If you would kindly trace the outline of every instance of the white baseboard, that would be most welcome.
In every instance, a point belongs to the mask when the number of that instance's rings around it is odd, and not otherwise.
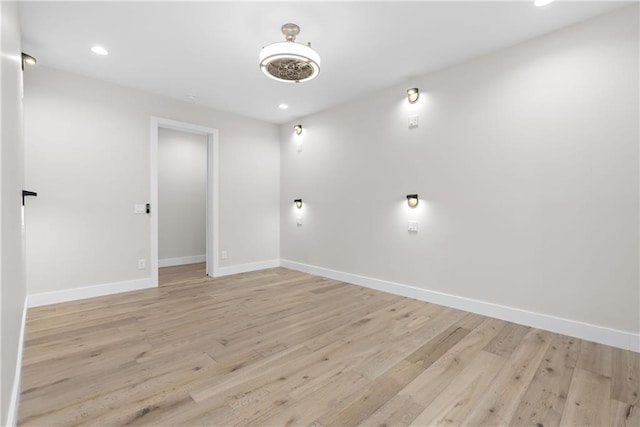
[[[206,255],[197,255],[193,256],[181,257],[174,258],[158,259],[158,267],[166,267],[182,265],[206,262]]]
[[[280,265],[283,267],[337,280],[390,293],[458,309],[562,334],[619,348],[640,352],[640,335],[600,326],[528,311],[520,309],[424,289],[411,286],[328,269],[283,259]]]
[[[281,266],[280,265],[280,259],[270,260],[236,265],[222,267],[218,267],[216,270],[215,277],[219,277],[248,272],[277,267]]]
[[[28,304],[28,297],[25,296],[23,311],[21,322],[19,337],[17,358],[14,379],[7,416],[6,426],[14,426],[17,424],[19,403],[21,387],[21,374],[24,339],[26,324],[26,320]]]
[[[149,288],[157,287],[150,278],[110,283],[77,288],[28,295],[28,307],[34,307],[95,297]]]

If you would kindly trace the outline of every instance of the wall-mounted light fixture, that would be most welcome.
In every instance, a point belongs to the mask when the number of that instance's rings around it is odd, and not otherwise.
[[[35,65],[37,62],[36,58],[30,55],[23,52],[22,53],[22,70],[24,70],[25,63],[26,64],[31,65]]]
[[[24,207],[25,203],[25,197],[29,196],[33,196],[35,197],[37,196],[37,192],[30,191],[26,190],[22,190],[22,204]]]
[[[297,124],[296,126],[295,124],[293,128],[296,134],[299,135],[302,133],[302,126],[301,124]]]
[[[415,103],[418,100],[419,96],[419,89],[417,88],[411,88],[407,90],[408,101],[411,103]]]
[[[409,194],[406,196],[409,207],[413,208],[417,206],[418,204],[418,194]]]
[[[302,199],[295,199],[294,202],[296,207],[299,209],[302,207]]]

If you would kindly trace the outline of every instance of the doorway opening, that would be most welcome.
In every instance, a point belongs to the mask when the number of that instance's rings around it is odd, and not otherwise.
[[[159,136],[161,129],[202,136],[206,137],[206,190],[205,213],[205,269],[207,276],[217,277],[218,265],[218,151],[218,133],[216,129],[168,119],[153,117],[151,119],[150,166],[151,197],[150,226],[150,270],[153,283],[158,286],[159,250],[158,191],[159,175],[158,171],[159,163]]]

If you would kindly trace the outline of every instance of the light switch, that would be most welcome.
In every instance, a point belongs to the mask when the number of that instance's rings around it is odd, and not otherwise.
[[[408,116],[408,127],[409,129],[413,129],[418,127],[418,115]]]
[[[303,143],[299,142],[297,144],[297,152],[302,152],[302,144]]]
[[[146,204],[134,204],[134,213],[137,214],[146,214]]]
[[[416,221],[415,221],[412,220],[408,221],[408,231],[413,233],[417,233],[418,231],[418,222]]]
[[[303,220],[302,216],[298,216],[297,219],[297,224],[298,226],[302,226]]]

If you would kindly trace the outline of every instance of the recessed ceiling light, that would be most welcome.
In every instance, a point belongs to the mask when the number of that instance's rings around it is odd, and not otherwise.
[[[91,49],[92,52],[98,55],[104,56],[109,54],[109,53],[104,47],[95,45],[97,46],[93,46]]]
[[[288,105],[283,103],[280,103],[278,107],[283,110],[288,109]]]
[[[553,2],[555,0],[535,0],[534,3],[535,6],[540,7],[545,6]]]

